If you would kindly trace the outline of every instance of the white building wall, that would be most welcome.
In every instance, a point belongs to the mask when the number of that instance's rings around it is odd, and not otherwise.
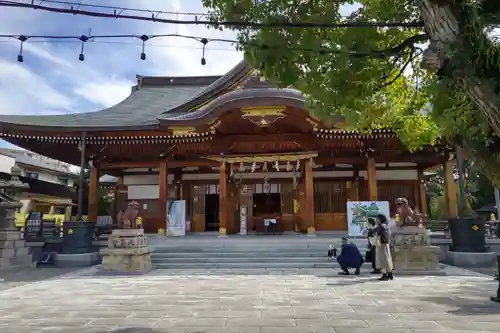
[[[0,172],[2,172],[10,174],[12,168],[15,164],[15,159],[11,157],[3,155],[0,155]]]
[[[123,178],[123,183],[128,186],[128,200],[151,199],[159,199],[159,174],[151,174],[149,175],[125,175]],[[418,174],[417,170],[377,170],[377,180],[418,180]],[[246,173],[242,174],[242,179],[263,179],[265,174],[272,181],[272,179],[292,179],[294,173],[290,172],[270,172],[268,173]],[[315,179],[334,178],[346,178],[354,176],[354,171],[313,171],[313,176]],[[219,174],[184,174],[182,180],[219,180]],[[367,175],[366,171],[360,171],[359,176],[367,180]],[[168,175],[168,184],[172,184],[173,180],[173,174]],[[297,178],[300,173],[296,173]]]

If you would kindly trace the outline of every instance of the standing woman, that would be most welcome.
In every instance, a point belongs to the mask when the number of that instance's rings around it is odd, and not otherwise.
[[[369,227],[367,235],[368,240],[369,250],[366,255],[366,262],[371,261],[373,272],[372,270],[371,274],[380,274],[380,269],[377,268],[376,263],[376,254],[375,239],[376,233],[377,221],[374,217],[369,217],[368,219]]]
[[[390,236],[387,219],[384,215],[380,214],[377,217],[379,223],[375,231],[376,235],[378,239],[376,246],[376,266],[382,273],[382,277],[378,280],[384,281],[393,280],[393,264],[391,252],[390,247]]]

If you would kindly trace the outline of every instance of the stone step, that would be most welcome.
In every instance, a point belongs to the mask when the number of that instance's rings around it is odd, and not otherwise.
[[[153,252],[152,255],[155,258],[183,258],[187,259],[192,258],[255,258],[278,257],[289,258],[298,257],[321,258],[327,258],[327,251],[316,251],[318,252],[306,251],[289,252],[279,251],[259,251],[237,252],[233,251],[223,252],[209,251],[207,252]],[[360,249],[362,256],[366,253],[366,249]]]
[[[251,247],[226,248],[218,247],[167,247],[151,246],[152,251],[158,253],[170,253],[174,252],[179,253],[185,252],[192,253],[199,253],[203,252],[207,253],[228,252],[240,253],[249,252],[263,253],[268,252],[283,252],[294,253],[317,252],[322,252],[326,253],[328,246],[322,247],[308,248],[286,247],[259,246]],[[367,248],[366,244],[361,245],[357,247],[361,250],[360,251]]]
[[[222,262],[214,263],[153,263],[153,267],[156,269],[243,269],[250,268],[273,269],[290,269],[313,268],[335,269],[340,270],[340,268],[337,262],[332,261],[323,263],[299,262],[246,262],[226,263]],[[364,269],[371,267],[368,263]]]
[[[152,259],[153,263],[241,263],[249,263],[253,262],[258,263],[270,262],[283,263],[319,263],[328,262],[328,258],[324,257],[255,257],[218,257],[212,258],[208,257],[204,257],[180,258],[158,257],[153,256]]]

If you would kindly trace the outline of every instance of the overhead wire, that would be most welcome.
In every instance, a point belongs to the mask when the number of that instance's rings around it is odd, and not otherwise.
[[[154,13],[158,15],[165,14],[169,15],[202,16],[206,16],[208,13],[196,12],[168,11],[162,10],[154,10],[138,8],[134,8],[118,6],[104,5],[87,3],[79,2],[68,1],[54,0],[43,0],[39,3],[47,3],[73,6],[77,8],[85,8],[83,7],[93,8],[108,9],[115,10],[123,12],[128,11],[135,12],[150,13]],[[27,0],[24,2],[31,3],[35,2],[31,0]],[[19,0],[15,2],[20,2]]]
[[[105,18],[126,19],[155,22],[182,25],[202,25],[216,27],[249,28],[259,29],[266,28],[326,28],[330,29],[349,28],[421,28],[424,26],[423,21],[393,22],[351,22],[333,23],[303,22],[284,20],[280,20],[265,22],[235,21],[226,21],[200,20],[195,14],[195,18],[191,20],[185,20],[161,18],[159,15],[162,11],[142,9],[143,13],[145,11],[151,13],[151,16],[129,15],[123,13],[127,10],[134,12],[141,12],[141,9],[129,8],[108,6],[110,7],[96,7],[96,5],[84,5],[89,8],[113,9],[112,13],[101,11],[95,11],[80,9],[82,4],[75,5],[67,4],[63,1],[40,1],[40,4],[35,4],[34,0],[28,3],[13,1],[0,1],[0,7],[28,8],[57,13],[62,13]],[[43,3],[68,6],[69,8],[61,6],[60,7],[43,5]]]
[[[201,64],[205,66],[206,62],[205,54],[206,52],[206,46],[210,43],[221,42],[235,44],[240,48],[245,47],[254,48],[258,48],[262,50],[268,50],[285,49],[291,51],[310,52],[320,54],[343,54],[352,57],[365,57],[370,56],[379,58],[398,53],[407,47],[411,47],[415,43],[423,40],[426,36],[422,34],[413,36],[407,39],[398,45],[381,50],[374,50],[362,52],[350,50],[342,50],[338,48],[312,48],[290,47],[286,46],[261,44],[254,42],[250,42],[242,43],[236,40],[221,38],[209,38],[179,34],[160,34],[148,35],[144,34],[140,35],[131,34],[101,35],[39,35],[7,34],[0,34],[0,39],[17,39],[20,43],[20,50],[16,60],[19,62],[24,62],[23,47],[25,42],[33,40],[73,41],[81,43],[81,48],[78,57],[80,61],[85,61],[84,50],[85,43],[98,40],[107,39],[139,39],[141,42],[142,50],[140,56],[141,60],[146,60],[146,43],[152,39],[171,38],[182,38],[196,41],[201,43],[202,55]]]

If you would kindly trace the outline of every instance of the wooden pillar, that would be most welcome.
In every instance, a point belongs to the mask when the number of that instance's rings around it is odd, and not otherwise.
[[[450,218],[454,218],[458,217],[457,197],[456,184],[454,180],[454,173],[453,171],[454,161],[448,161],[443,164],[444,172],[444,184],[445,198],[447,209],[447,216]]]
[[[163,228],[166,228],[167,212],[167,208],[168,186],[168,162],[163,160],[160,164],[159,179],[159,200],[160,210],[159,217],[161,222],[160,222],[163,226]]]
[[[306,212],[305,216],[307,228],[307,234],[315,234],[315,218],[314,195],[313,172],[313,161],[314,160],[310,159],[305,162],[304,169],[305,198],[306,200]]]
[[[90,167],[90,179],[88,199],[88,221],[93,222],[97,221],[98,212],[99,194],[99,169],[95,167]]]
[[[376,163],[374,158],[369,157],[367,163],[367,176],[368,196],[368,200],[371,201],[377,201],[378,197],[377,192],[377,184],[376,167]]]
[[[119,190],[121,189],[123,182],[123,177],[120,176],[116,178],[115,186],[114,187],[113,206],[112,212],[113,222],[114,220],[116,225],[117,223],[116,218],[119,211]]]
[[[228,182],[227,163],[222,161],[220,168],[219,189],[219,232],[221,236],[227,235],[228,211]]]
[[[360,186],[359,177],[359,171],[355,169],[354,174],[354,180],[352,181],[347,182],[348,187],[347,188],[347,196],[346,201],[359,201],[359,184]]]
[[[428,218],[428,209],[427,202],[426,189],[424,175],[423,170],[418,170],[418,182],[419,196],[420,210],[421,214],[425,217],[426,221]]]

